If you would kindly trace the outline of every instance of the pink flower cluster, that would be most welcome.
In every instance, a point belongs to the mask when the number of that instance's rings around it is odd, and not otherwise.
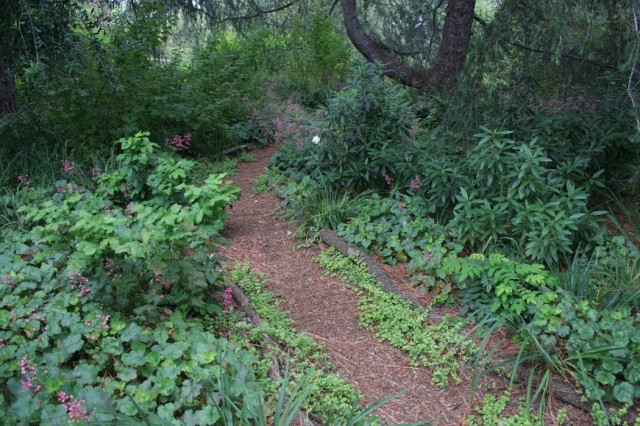
[[[106,271],[106,276],[110,276],[114,275],[115,270],[115,266],[113,258],[106,258],[104,262],[104,267]]]
[[[125,213],[129,216],[132,216],[134,213],[134,207],[133,203],[128,203],[125,209]]]
[[[4,274],[3,277],[3,281],[11,290],[17,283],[17,281],[11,279],[11,276],[8,274]]]
[[[188,134],[184,136],[176,135],[172,139],[165,138],[164,142],[167,146],[176,151],[182,151],[187,150],[190,146],[192,135]]]
[[[24,356],[19,364],[21,374],[23,378],[20,383],[23,389],[27,391],[33,391],[34,394],[38,393],[41,389],[41,385],[35,383],[37,376],[37,369],[35,363],[29,360],[27,356]]]
[[[35,309],[32,309],[32,313],[30,317],[25,320],[26,324],[26,333],[27,337],[31,338],[37,333],[41,334],[46,331],[47,327],[46,325],[45,318],[36,313],[35,314]]]
[[[419,176],[415,176],[413,180],[410,183],[410,187],[409,185],[410,190],[415,192],[415,191],[419,190],[421,183],[420,177]]]
[[[26,175],[21,175],[17,178],[21,185],[27,187],[30,185],[31,181]]]
[[[394,181],[392,177],[390,175],[386,174],[384,175],[384,179],[386,183],[388,186],[392,186]]]
[[[91,170],[91,175],[93,179],[97,179],[100,178],[101,174],[101,172],[99,168],[95,167],[94,166]]]
[[[71,183],[70,183],[65,186],[61,186],[57,187],[58,192],[63,194],[68,191],[73,192],[77,192],[79,188],[75,185]]]
[[[230,313],[233,309],[233,297],[232,293],[233,291],[231,287],[224,289],[222,304],[223,309],[225,313]]]
[[[91,290],[91,288],[85,285],[90,281],[87,277],[85,277],[78,273],[79,274],[70,274],[69,280],[71,284],[71,288],[78,291],[78,296],[83,297],[87,295]]]
[[[63,172],[68,175],[72,175],[74,172],[74,167],[73,163],[69,160],[64,160],[62,161],[63,167]]]
[[[431,252],[428,251],[423,254],[423,259],[427,262],[429,262],[432,258],[433,256]]]
[[[286,117],[279,117],[274,119],[274,124],[275,128],[274,133],[274,138],[276,142],[284,142],[288,137],[293,135],[298,131],[298,127],[294,124],[290,118]]]
[[[91,421],[91,417],[95,411],[95,408],[90,414],[84,406],[84,399],[80,398],[74,399],[74,397],[65,393],[63,390],[58,393],[58,399],[65,409],[67,413],[68,419],[70,423],[83,421],[88,423]]]

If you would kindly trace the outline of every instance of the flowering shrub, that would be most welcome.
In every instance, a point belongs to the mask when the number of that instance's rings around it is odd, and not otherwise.
[[[122,150],[116,168],[108,173],[94,174],[98,184],[95,192],[67,181],[56,182],[56,188],[43,193],[20,208],[22,220],[19,227],[0,230],[0,267],[4,272],[0,288],[0,381],[8,385],[0,387],[0,415],[32,423],[94,422],[100,424],[115,420],[113,409],[129,417],[154,409],[164,418],[174,419],[174,411],[201,417],[201,424],[215,424],[218,414],[214,409],[204,407],[206,389],[211,389],[211,379],[219,373],[217,349],[226,350],[226,344],[204,329],[187,322],[184,316],[215,315],[222,309],[205,296],[216,290],[219,277],[212,248],[204,246],[218,235],[226,215],[225,207],[235,199],[238,190],[222,183],[223,175],[211,175],[202,182],[193,182],[190,177],[192,162],[173,160],[168,153],[160,154],[144,133],[118,141]],[[63,163],[67,175],[73,175],[72,163]],[[205,374],[193,374],[194,361]]]
[[[175,151],[184,151],[189,149],[191,142],[192,134],[188,134],[184,136],[176,135],[170,139],[166,137],[164,141],[165,145],[169,147]]]

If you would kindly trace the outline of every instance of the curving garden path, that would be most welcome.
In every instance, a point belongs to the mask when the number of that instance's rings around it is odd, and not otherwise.
[[[434,425],[462,425],[466,416],[470,414],[469,390],[470,374],[465,374],[461,385],[453,385],[443,389],[431,386],[431,373],[427,368],[411,366],[409,357],[404,353],[374,339],[370,332],[359,326],[357,316],[358,296],[344,284],[321,274],[319,265],[311,260],[322,250],[318,245],[307,248],[295,249],[301,242],[294,237],[294,229],[287,227],[286,220],[274,218],[273,213],[279,209],[279,202],[271,193],[253,194],[252,187],[256,178],[261,175],[277,147],[272,146],[252,152],[257,162],[239,164],[239,170],[231,179],[241,190],[241,197],[231,209],[223,236],[229,241],[229,245],[220,247],[219,252],[231,262],[249,262],[253,269],[268,274],[269,288],[279,296],[298,330],[304,332],[325,346],[330,360],[338,367],[339,373],[365,395],[365,405],[404,389],[409,390],[380,409],[377,414],[391,423],[404,423],[432,419]],[[408,292],[412,292],[402,274],[388,268],[397,285]],[[484,384],[497,392],[506,388],[507,381],[493,379]],[[570,410],[575,416],[570,424],[584,424],[584,418]],[[413,297],[422,297],[414,292]]]

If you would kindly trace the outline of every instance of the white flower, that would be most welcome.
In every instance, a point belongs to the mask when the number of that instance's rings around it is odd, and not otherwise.
[[[312,142],[315,144],[318,144],[320,141],[320,137],[316,135],[312,138]]]

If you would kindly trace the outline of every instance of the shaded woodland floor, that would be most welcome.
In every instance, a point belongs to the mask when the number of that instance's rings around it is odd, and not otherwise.
[[[253,269],[267,274],[269,278],[268,288],[282,299],[282,308],[287,310],[297,328],[325,346],[330,360],[338,367],[339,373],[365,395],[365,405],[404,389],[409,390],[382,408],[376,413],[390,423],[406,423],[432,419],[434,425],[462,425],[474,406],[480,403],[485,392],[498,394],[507,388],[509,381],[498,378],[485,379],[477,393],[474,403],[469,402],[471,375],[470,370],[462,374],[462,383],[442,389],[431,385],[431,371],[423,367],[414,367],[405,353],[375,340],[371,333],[359,325],[357,315],[358,296],[343,283],[321,274],[320,266],[311,260],[324,248],[316,244],[308,248],[296,248],[301,242],[293,236],[295,229],[287,225],[286,219],[276,218],[273,214],[280,209],[279,201],[270,193],[253,194],[252,187],[256,178],[262,174],[271,157],[277,150],[276,145],[254,151],[255,162],[239,164],[239,170],[231,179],[241,190],[241,198],[233,204],[223,236],[229,241],[229,245],[220,247],[219,251],[231,264],[248,262]],[[406,270],[399,266],[383,266],[397,285],[413,297],[429,302],[429,296],[422,295],[409,286]],[[587,414],[567,406],[569,425],[590,424]],[[547,424],[555,424],[553,412],[559,407],[551,403]],[[450,308],[435,308],[442,312],[456,313]]]

